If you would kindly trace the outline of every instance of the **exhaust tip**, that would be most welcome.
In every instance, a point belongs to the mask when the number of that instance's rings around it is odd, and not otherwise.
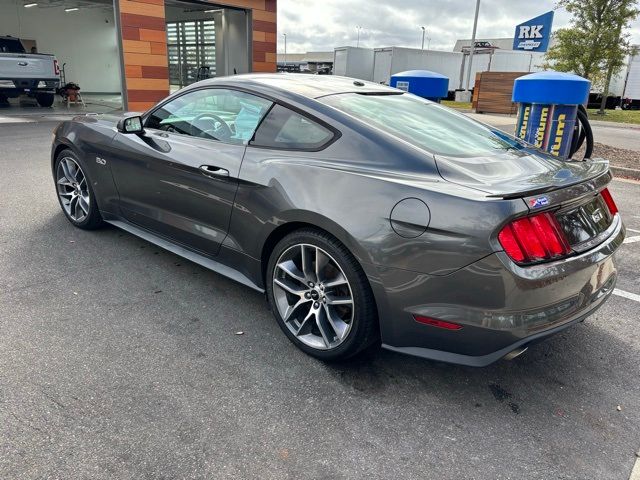
[[[528,350],[528,346],[524,346],[516,349],[508,353],[508,354],[503,357],[506,360],[512,360],[518,357]]]

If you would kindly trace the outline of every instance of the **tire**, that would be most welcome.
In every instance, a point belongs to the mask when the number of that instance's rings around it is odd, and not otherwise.
[[[327,233],[316,229],[302,229],[290,233],[277,243],[269,258],[266,277],[266,293],[270,308],[283,332],[299,349],[316,358],[326,361],[339,361],[348,359],[364,351],[380,340],[376,305],[367,277],[355,258],[343,244]],[[308,269],[302,268],[303,258],[307,259]],[[319,274],[316,268],[320,264]]]
[[[86,168],[73,151],[66,149],[58,154],[54,163],[53,176],[58,200],[65,216],[76,227],[86,230],[92,230],[103,226],[103,222]],[[79,171],[73,169],[70,165],[76,165]]]
[[[53,93],[37,93],[36,96],[37,103],[42,107],[50,107],[52,106],[54,102],[54,98],[55,98]]]

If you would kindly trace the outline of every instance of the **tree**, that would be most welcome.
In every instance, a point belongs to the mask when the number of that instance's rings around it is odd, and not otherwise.
[[[638,0],[560,0],[557,5],[566,9],[573,16],[569,27],[557,30],[554,34],[555,45],[548,50],[544,67],[567,72],[573,72],[590,80],[593,85],[603,88],[603,98],[599,113],[603,113],[612,77],[624,67],[627,56],[634,51],[629,41],[630,36],[627,31],[630,24],[640,13],[637,4]]]

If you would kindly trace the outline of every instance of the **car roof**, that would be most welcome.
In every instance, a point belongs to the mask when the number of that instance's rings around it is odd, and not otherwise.
[[[352,78],[329,75],[320,75],[285,73],[264,73],[262,74],[247,74],[216,78],[198,82],[198,85],[203,86],[208,84],[213,85],[222,83],[257,88],[261,90],[278,90],[292,93],[315,99],[321,97],[334,94],[354,92],[363,93],[398,93],[398,90],[384,85]]]

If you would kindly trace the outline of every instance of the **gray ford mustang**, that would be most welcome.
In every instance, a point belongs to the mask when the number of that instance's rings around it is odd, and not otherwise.
[[[323,360],[346,359],[376,344],[395,351],[458,364],[481,366],[522,353],[528,345],[584,319],[607,300],[617,280],[613,255],[624,239],[624,227],[607,187],[611,179],[607,161],[560,161],[516,139],[437,104],[385,86],[340,77],[262,74],[228,77],[199,82],[168,97],[146,113],[79,117],[61,124],[55,131],[51,161],[57,196],[67,219],[78,228],[93,229],[107,222],[257,290],[265,292],[272,312],[283,331],[300,350]]]

